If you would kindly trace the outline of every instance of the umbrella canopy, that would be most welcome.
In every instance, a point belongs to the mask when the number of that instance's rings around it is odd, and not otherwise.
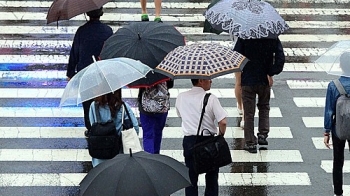
[[[140,196],[168,196],[176,191],[191,185],[188,173],[188,169],[185,165],[170,157],[158,154],[151,154],[143,151],[132,154],[119,154],[114,158],[106,161],[100,164],[89,172],[80,184],[80,195],[83,196]]]
[[[206,19],[211,25],[215,29],[220,31],[224,31],[244,39],[275,38],[289,28],[285,21],[273,7],[268,3],[264,1],[256,0],[221,0],[218,2],[212,2],[216,4],[212,6],[204,13]]]
[[[145,76],[151,69],[146,65],[138,61],[132,59],[126,58],[115,58],[113,59],[103,60],[95,62],[90,65],[77,73],[68,83],[64,91],[61,99],[60,106],[75,105],[107,93],[112,92],[136,80]]]
[[[344,67],[342,70],[341,65],[341,58],[340,58],[343,53],[350,52],[350,40],[346,40],[348,41],[340,41],[334,44],[323,54],[314,62],[321,67],[329,74],[333,75],[350,77],[350,72],[345,72]],[[345,63],[348,67],[349,61]],[[349,60],[350,60],[350,59],[346,59]]]
[[[120,57],[126,57],[139,60],[153,69],[159,64],[168,53],[177,47],[185,45],[185,40],[183,35],[176,30],[174,26],[163,23],[151,22],[135,22],[122,28],[118,29],[116,33],[106,40],[100,55],[101,59],[106,59]],[[167,80],[170,78],[158,73],[150,72],[146,77],[129,84],[128,86],[137,88],[142,87],[148,87]]]
[[[198,43],[184,46],[180,46],[175,49],[168,54],[160,64],[156,67],[155,71],[163,74],[173,79],[210,79],[229,73],[242,71],[245,64],[247,63],[248,59],[244,56],[228,47],[223,46],[219,44],[210,43],[204,44]]]
[[[58,21],[63,20],[68,20],[77,15],[101,8],[104,4],[108,2],[110,0],[54,0],[49,9],[47,16],[47,24]]]

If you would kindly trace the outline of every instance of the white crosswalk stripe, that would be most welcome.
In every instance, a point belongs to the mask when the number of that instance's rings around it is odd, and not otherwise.
[[[284,104],[289,104],[301,111],[299,117],[306,131],[318,129],[317,135],[309,138],[316,153],[320,151],[331,155],[327,158],[319,158],[316,167],[328,175],[327,184],[331,187],[332,162],[331,151],[324,146],[322,134],[323,122],[323,110],[325,103],[325,91],[330,80],[309,78],[298,75],[319,74],[325,71],[313,62],[315,58],[323,54],[330,45],[337,41],[350,39],[350,34],[342,32],[350,28],[349,9],[335,5],[348,3],[348,0],[301,0],[297,3],[313,5],[296,7],[296,0],[269,0],[270,3],[276,5],[276,9],[286,20],[291,29],[279,37],[285,46],[284,50],[287,60],[284,70],[284,74],[296,74],[283,80],[276,79],[276,86],[271,89],[271,128],[269,136],[269,142],[283,143],[277,148],[259,150],[257,154],[250,154],[238,147],[244,136],[243,130],[234,123],[240,119],[235,103],[234,86],[234,73],[219,77],[217,81],[225,85],[209,90],[223,102],[230,119],[225,137],[230,144],[233,161],[232,166],[226,166],[219,171],[219,188],[236,187],[247,189],[262,186],[287,186],[299,188],[316,186],[312,179],[317,178],[304,168],[309,158],[300,150],[298,140],[301,136],[293,130],[293,122],[286,124],[283,119],[296,116],[285,109]],[[81,107],[56,107],[64,90],[62,86],[55,86],[53,81],[63,82],[67,76],[63,66],[67,64],[73,37],[78,27],[86,21],[83,15],[76,16],[70,21],[64,21],[47,25],[45,17],[51,1],[0,1],[0,22],[0,33],[4,38],[0,40],[0,82],[38,81],[41,86],[0,86],[0,166],[16,163],[45,165],[57,163],[63,166],[75,163],[88,163],[92,160],[87,151],[82,120],[83,114]],[[232,42],[227,32],[219,36],[202,32],[203,12],[210,3],[180,2],[163,2],[162,20],[174,23],[179,32],[185,35],[187,44],[198,42],[208,43],[213,42],[232,47]],[[32,166],[33,170],[0,171],[0,187],[54,187],[62,188],[61,192],[65,192],[65,187],[77,187],[87,172],[64,170],[41,172],[39,167]],[[131,2],[110,2],[104,5],[105,11],[102,20],[110,24],[114,32],[122,26],[118,23],[140,20],[140,5],[138,1]],[[160,152],[184,163],[181,142],[183,135],[179,124],[164,127],[163,136],[164,141],[174,141],[174,144],[167,144]],[[65,121],[58,125],[43,126],[32,123],[22,125],[19,119],[27,119],[40,121]],[[135,100],[138,93],[137,89],[124,88],[122,94],[124,98]],[[281,103],[276,95],[291,90],[291,102]],[[168,122],[180,122],[173,104],[168,116]],[[190,88],[175,88],[170,90],[171,99],[175,99],[179,93]],[[344,172],[349,173],[350,160],[345,160]],[[200,174],[199,183],[201,187],[205,186],[205,177]],[[344,185],[344,195],[350,195],[350,185]],[[33,102],[37,100],[55,102],[50,105]],[[48,141],[54,144],[40,146],[39,143]],[[133,105],[134,115],[139,116],[138,109]],[[147,2],[147,8],[154,8],[153,2]],[[243,166],[251,167],[249,171],[239,170]],[[320,7],[324,4],[334,5],[334,8]],[[255,171],[260,166],[264,167],[263,171]],[[233,193],[222,193],[223,196],[235,194]],[[301,16],[312,19],[300,20]],[[168,14],[167,10],[178,10]],[[142,126],[139,136],[142,140]],[[298,143],[290,149],[291,143]],[[307,115],[308,110],[316,111]],[[288,87],[283,91],[278,87]],[[228,77],[230,82],[222,81]],[[81,122],[76,125],[77,117]],[[336,33],[335,29],[343,29]],[[255,126],[255,134],[259,131]],[[259,117],[257,111],[254,117]],[[29,68],[33,65],[38,68]],[[234,168],[238,165],[237,172]],[[330,30],[321,33],[325,29]],[[300,43],[306,43],[303,47]],[[229,100],[233,103],[228,105]],[[124,11],[130,9],[129,13]],[[6,141],[3,145],[1,141]]]
[[[63,88],[32,88],[28,89],[10,88],[0,88],[0,91],[4,93],[0,94],[0,98],[61,98],[64,90]],[[208,92],[212,93],[221,98],[235,98],[234,92],[234,88],[213,88],[208,91]],[[123,98],[137,98],[138,93],[138,89],[123,88],[122,91]],[[182,89],[176,88],[178,89],[171,89],[169,90],[171,98],[176,98],[179,93],[189,90],[191,88],[180,88]],[[271,91],[271,98],[274,98],[273,88]]]
[[[0,138],[19,138],[17,139],[26,138],[84,138],[82,133],[86,129],[83,127],[0,127]],[[271,134],[269,134],[269,138],[293,138],[292,133],[289,127],[271,127]],[[163,133],[163,138],[183,138],[183,133],[180,127],[165,127]],[[238,127],[228,127],[225,134],[225,138],[229,139],[234,138],[244,138],[244,133],[242,129]],[[139,139],[143,137],[142,127],[140,127]],[[255,132],[258,133],[258,128],[255,126]]]

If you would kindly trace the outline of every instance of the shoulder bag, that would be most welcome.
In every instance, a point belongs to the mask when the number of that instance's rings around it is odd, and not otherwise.
[[[95,104],[96,122],[94,123],[93,124],[90,130],[90,134],[88,138],[87,137],[88,144],[88,148],[90,156],[94,158],[103,159],[110,159],[117,155],[119,153],[120,147],[120,136],[118,135],[114,121],[111,119],[106,122],[101,122],[101,118],[99,110],[98,105],[96,102]]]
[[[199,134],[202,121],[203,117],[210,93],[207,93],[204,98],[203,106],[196,137],[196,143],[192,149],[194,161],[194,168],[195,172],[199,174],[208,172],[226,165],[232,163],[232,159],[229,147],[225,139],[221,134],[214,136],[210,130],[206,130],[212,135],[210,136],[203,136],[203,129],[200,136]]]
[[[130,154],[130,148],[132,152],[137,152],[142,151],[142,149],[139,138],[135,130],[134,130],[130,115],[123,101],[123,104],[122,109],[123,107],[122,116],[122,124],[123,130],[121,131],[123,150],[124,154]],[[124,115],[125,111],[126,111],[128,118],[129,119],[124,119]]]

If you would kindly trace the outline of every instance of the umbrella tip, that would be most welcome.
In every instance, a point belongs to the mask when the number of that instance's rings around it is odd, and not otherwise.
[[[96,62],[95,56],[93,54],[92,56],[93,62]]]
[[[129,150],[130,157],[132,157],[132,149],[130,147]]]

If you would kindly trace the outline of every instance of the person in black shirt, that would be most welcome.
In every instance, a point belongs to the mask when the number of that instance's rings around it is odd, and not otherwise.
[[[251,153],[257,153],[257,144],[262,145],[268,145],[267,139],[270,127],[269,123],[270,99],[270,94],[272,83],[273,83],[272,76],[276,75],[282,72],[285,61],[285,57],[282,45],[279,39],[244,39],[238,38],[237,43],[233,49],[250,59],[243,69],[241,76],[242,96],[243,104],[244,126],[245,150]],[[258,108],[259,112],[258,135],[258,140],[254,134],[254,118],[256,105]],[[256,104],[256,95],[258,95],[258,103]]]
[[[112,28],[105,24],[100,21],[100,18],[103,14],[103,9],[102,7],[99,9],[93,10],[87,13],[90,19],[83,25],[79,27],[74,37],[73,43],[70,52],[69,60],[67,68],[67,80],[69,81],[75,74],[89,65],[93,63],[93,55],[97,60],[102,48],[104,43],[113,33]],[[87,100],[82,103],[84,111],[84,119],[85,127],[89,130],[91,127],[89,119],[89,109],[91,104],[93,100]]]

